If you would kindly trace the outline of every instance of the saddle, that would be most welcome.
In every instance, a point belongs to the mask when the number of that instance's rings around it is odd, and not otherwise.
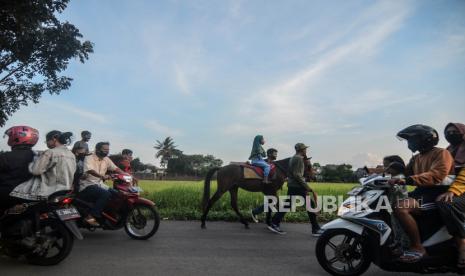
[[[246,179],[259,179],[259,180],[263,179],[264,173],[262,168],[260,167],[254,166],[250,164],[246,163],[242,163],[238,165],[240,165],[243,171],[243,178]],[[270,170],[269,179],[274,179],[275,174],[276,170],[276,165],[274,164],[270,164]]]

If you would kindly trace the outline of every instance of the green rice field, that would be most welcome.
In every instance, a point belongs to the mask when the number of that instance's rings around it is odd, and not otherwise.
[[[138,183],[144,191],[141,195],[155,202],[157,207],[160,212],[162,219],[191,220],[199,220],[201,215],[201,202],[204,186],[203,181],[146,181],[142,180]],[[215,220],[236,221],[237,217],[231,207],[229,193],[226,193],[214,206],[209,213],[208,220]],[[326,195],[342,196],[346,197],[346,193],[357,184],[353,183],[349,184],[335,183],[310,183],[310,186],[316,191],[319,196]],[[239,208],[244,216],[249,217],[250,210],[257,206],[263,204],[263,194],[248,192],[240,189],[238,199]],[[286,221],[291,222],[307,222],[308,218],[304,209],[299,212],[291,213],[286,214]],[[336,213],[326,214],[320,214],[319,219],[323,221],[329,220],[335,217]],[[213,195],[216,190],[216,182],[212,181],[210,194]],[[286,183],[283,190],[279,193],[284,196],[287,192]]]

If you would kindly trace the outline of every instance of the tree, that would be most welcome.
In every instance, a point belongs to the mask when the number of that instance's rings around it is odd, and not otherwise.
[[[6,0],[0,0],[0,127],[5,125],[6,120],[22,106],[26,106],[30,102],[37,103],[43,93],[47,91],[51,94],[57,94],[70,87],[72,78],[59,74],[66,69],[71,59],[77,58],[83,63],[93,51],[93,44],[89,41],[82,41],[82,35],[76,27],[68,22],[62,22],[56,18],[57,14],[62,13],[70,0],[16,0],[12,1]]]
[[[174,158],[172,157],[176,158],[177,156],[182,154],[182,152],[177,149],[174,141],[171,137],[167,136],[163,141],[156,140],[157,144],[153,147],[158,150],[155,156],[157,158],[161,158],[161,162],[160,163],[161,167],[166,168],[168,164],[168,160]]]
[[[214,157],[213,155],[203,155],[199,154],[189,155],[180,154],[177,158],[169,160],[168,167],[168,173],[177,175],[198,176],[205,176],[210,169],[214,167],[222,167],[223,161]]]
[[[316,174],[317,172],[317,174],[321,173],[321,171],[322,167],[320,163],[316,162],[317,163],[313,163],[312,166],[312,167]]]
[[[354,181],[354,177],[352,169],[352,166],[348,164],[343,164],[339,165],[326,165],[321,168],[321,176],[324,181],[331,182],[352,182]]]
[[[147,165],[141,162],[139,158],[136,158],[131,161],[131,167],[134,172],[146,171],[145,170],[147,169]]]

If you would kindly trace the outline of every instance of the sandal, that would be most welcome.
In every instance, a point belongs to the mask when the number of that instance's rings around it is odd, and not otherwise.
[[[87,216],[85,219],[86,222],[90,225],[96,227],[100,226],[96,219],[95,218],[91,216]]]
[[[406,250],[408,251],[404,251],[404,253],[399,257],[399,261],[405,263],[414,263],[418,262],[427,255],[424,253],[416,251],[410,250]]]

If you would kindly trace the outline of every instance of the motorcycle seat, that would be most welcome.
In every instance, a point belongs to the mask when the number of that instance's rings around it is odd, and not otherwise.
[[[63,196],[65,195],[69,195],[67,194],[72,195],[70,194],[71,190],[60,190],[62,191],[58,191],[48,196],[48,201],[50,201],[57,197]]]
[[[95,207],[94,206],[95,204],[91,202],[86,201],[78,197],[77,196],[74,200],[75,203],[77,203],[77,205],[83,205],[89,208]]]

